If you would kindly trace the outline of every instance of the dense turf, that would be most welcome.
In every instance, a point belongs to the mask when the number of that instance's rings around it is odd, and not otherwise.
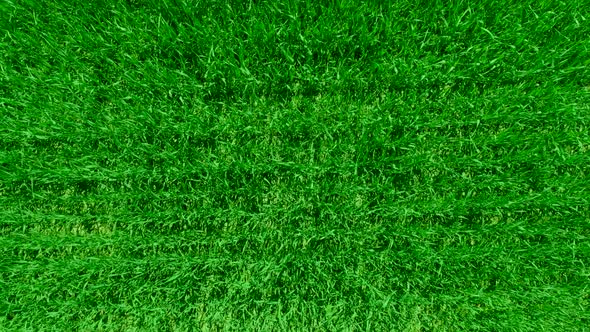
[[[10,330],[233,330],[560,331],[587,331],[590,324],[590,7],[589,1],[390,1],[40,1],[0,0],[0,327]]]

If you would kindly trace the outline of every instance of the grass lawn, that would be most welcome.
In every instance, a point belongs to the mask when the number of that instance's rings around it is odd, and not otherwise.
[[[0,331],[279,331],[590,331],[590,4],[588,0],[377,1],[163,0],[0,0]]]

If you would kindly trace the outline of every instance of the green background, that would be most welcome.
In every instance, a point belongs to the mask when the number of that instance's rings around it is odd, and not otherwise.
[[[586,1],[168,1],[0,1],[0,327],[6,330],[166,331],[203,330],[462,331],[588,331],[590,324],[590,3]]]

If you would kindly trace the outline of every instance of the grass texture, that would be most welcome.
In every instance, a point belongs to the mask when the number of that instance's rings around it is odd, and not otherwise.
[[[459,1],[164,0],[154,1],[0,0],[0,329],[13,331],[242,331],[246,330],[381,331],[590,331],[590,3],[586,1],[505,0]]]

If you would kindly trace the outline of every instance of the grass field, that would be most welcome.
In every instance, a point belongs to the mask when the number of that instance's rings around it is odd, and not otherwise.
[[[329,330],[334,331],[590,331],[590,1],[496,0],[468,1],[256,1],[170,0],[152,1],[0,0],[0,330],[41,331]]]

